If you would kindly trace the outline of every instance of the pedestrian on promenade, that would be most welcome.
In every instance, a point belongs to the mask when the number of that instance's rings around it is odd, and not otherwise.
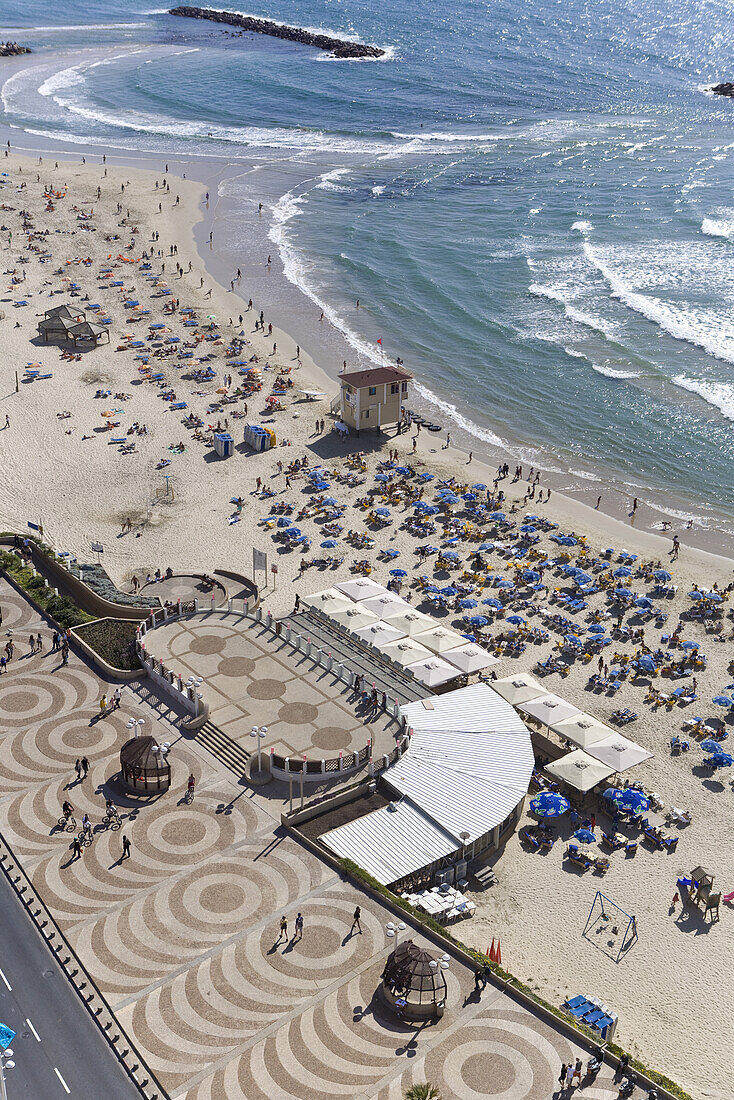
[[[123,834],[122,841],[122,849],[123,853],[121,858],[125,859],[130,857],[131,849],[131,844],[127,836]]]
[[[561,1067],[560,1073],[558,1079],[562,1090],[565,1086],[565,1082],[567,1069],[567,1064],[563,1063]]]
[[[81,765],[82,773],[81,778],[84,779],[86,778],[89,771],[89,762],[85,755],[84,757],[81,758]]]
[[[361,907],[357,906],[354,912],[352,925],[350,930],[350,934],[354,933],[355,926],[361,935],[362,934],[361,923],[360,925],[361,911]]]
[[[303,928],[304,920],[302,914],[298,912],[295,922],[295,938],[302,939],[303,933]]]
[[[285,938],[287,941],[288,929],[288,924],[287,919],[285,915],[283,915],[280,920],[279,931],[279,935],[276,943],[280,942],[281,938]]]
[[[118,686],[113,693],[112,704],[113,709],[117,710],[120,706],[121,700],[121,688]]]
[[[81,781],[82,777],[82,771],[81,762],[78,757],[75,763],[75,769],[77,777],[77,781]]]
[[[0,675],[3,671],[7,673],[7,658],[3,653],[0,657]]]
[[[81,858],[82,853],[82,849],[81,844],[78,837],[74,837],[74,839],[72,843],[73,857],[74,860]]]
[[[582,1075],[582,1063],[580,1058],[577,1058],[574,1069],[573,1076],[573,1081],[574,1085],[581,1085]]]

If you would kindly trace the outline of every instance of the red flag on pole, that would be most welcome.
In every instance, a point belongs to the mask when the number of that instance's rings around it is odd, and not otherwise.
[[[495,954],[495,960],[498,965],[502,965],[501,947],[499,938],[498,938],[496,951]]]
[[[382,345],[382,339],[378,337],[377,342],[380,345]]]
[[[496,962],[496,957],[495,940],[493,936],[492,944],[489,953],[489,957],[491,962]]]

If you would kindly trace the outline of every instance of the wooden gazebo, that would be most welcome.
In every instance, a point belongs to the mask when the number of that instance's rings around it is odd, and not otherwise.
[[[152,736],[131,737],[122,747],[120,753],[121,774],[123,785],[132,792],[145,794],[165,792],[170,786],[171,772],[166,753]]]

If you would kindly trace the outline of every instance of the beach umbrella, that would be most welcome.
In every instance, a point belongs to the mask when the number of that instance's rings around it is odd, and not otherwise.
[[[495,609],[499,610],[503,609],[503,604],[498,599],[490,597],[483,600],[482,603]]]
[[[569,634],[565,635],[563,639],[564,645],[573,647],[578,648],[583,644],[581,640],[577,635]]]
[[[706,753],[717,754],[721,752],[721,747],[718,741],[710,737],[703,740],[700,744],[700,748]]]
[[[327,489],[331,486],[328,482],[322,481],[317,481],[313,483],[313,488],[317,491],[322,491]]]
[[[338,544],[338,539],[330,538],[325,540],[320,544],[322,548],[335,548]]]
[[[458,535],[447,540],[445,544],[447,546],[451,546],[455,545],[460,541]]]
[[[593,831],[587,828],[580,828],[574,833],[574,837],[585,844],[596,843],[596,837]]]
[[[618,578],[622,577],[626,578],[632,576],[632,570],[625,566],[621,566],[613,572],[613,576]]]
[[[722,596],[718,592],[714,591],[709,592],[705,593],[705,598],[714,602],[722,602]]]
[[[474,608],[478,606],[478,601],[472,598],[463,598],[458,603],[458,607],[462,609],[469,609]]]
[[[382,482],[386,482],[390,480],[389,475],[383,473],[379,473],[375,475],[375,480]]]
[[[619,587],[614,592],[614,596],[621,598],[628,598],[633,596],[633,592],[629,588]]]
[[[652,601],[647,597],[642,596],[638,597],[634,600],[634,605],[642,609],[651,609],[653,605]]]
[[[588,633],[600,635],[605,633],[605,627],[600,624],[591,624],[588,628]]]
[[[514,625],[524,624],[526,621],[520,614],[514,614],[507,617],[506,621]]]
[[[394,548],[390,548],[384,551],[384,556],[391,560],[400,556],[400,551]]]
[[[697,649],[699,648],[699,643],[689,640],[685,640],[680,643],[681,648],[686,650]]]
[[[445,551],[442,555],[446,560],[455,561],[459,561],[459,556],[457,552],[453,551]]]
[[[705,762],[715,767],[731,767],[734,763],[734,757],[730,754],[719,752],[711,757]]]
[[[476,483],[471,487],[475,490],[480,492],[486,490],[487,486],[483,483]]]
[[[494,549],[494,542],[483,542],[478,548],[479,551],[490,551]]]
[[[292,526],[293,522],[292,520],[284,516],[280,516],[277,521],[277,527],[282,528]]]
[[[441,590],[439,586],[435,585],[426,585],[423,590],[426,593],[439,593]]]
[[[641,792],[633,789],[627,789],[621,792],[622,796],[618,801],[620,807],[632,813],[640,813],[647,812],[650,807],[649,799]]]
[[[299,537],[295,539],[295,542],[300,543],[310,543],[309,537],[306,535],[300,535]]]
[[[467,492],[462,494],[462,498],[466,501],[474,502],[478,499],[476,495],[472,492]]]
[[[531,524],[526,524],[520,527],[520,531],[523,533],[533,533],[537,530],[535,526]]]
[[[336,498],[332,497],[326,497],[322,503],[323,505],[327,506],[337,506],[338,502]]]
[[[408,577],[408,572],[400,568],[390,569],[390,575],[398,577]]]
[[[454,596],[458,594],[458,590],[454,587],[449,585],[437,590],[442,594],[446,596]]]
[[[287,533],[289,538],[295,538],[300,536],[302,532],[299,528],[295,527],[290,527]]]
[[[718,695],[713,697],[713,703],[719,706],[724,706],[729,707],[734,705],[732,699],[727,696],[723,695]]]
[[[384,507],[379,507],[374,510],[376,515],[383,517],[390,517],[390,510]]]
[[[411,471],[410,468],[403,466],[397,466],[395,472],[400,474],[404,476],[410,475]]]
[[[671,574],[665,570],[660,569],[654,571],[653,574],[654,579],[660,582],[668,582],[672,580]]]
[[[504,521],[506,518],[506,513],[499,511],[494,512],[490,513],[490,519],[498,521]]]
[[[693,590],[688,593],[688,596],[692,599],[696,600],[700,600],[704,598],[704,592],[697,590]]]
[[[523,580],[535,582],[541,580],[541,576],[539,572],[531,569],[525,569],[522,574]]]
[[[644,671],[652,673],[657,669],[653,658],[649,655],[644,655],[638,659],[637,663],[638,667]]]
[[[506,589],[504,590],[514,589],[515,586],[514,583],[507,579],[501,579],[496,586],[500,589]]]
[[[474,627],[483,627],[488,625],[489,620],[485,617],[480,615],[476,615],[468,618],[467,620],[470,625]]]
[[[530,802],[530,810],[538,817],[548,818],[559,817],[566,813],[570,808],[570,803],[561,795],[555,792],[543,792]]]

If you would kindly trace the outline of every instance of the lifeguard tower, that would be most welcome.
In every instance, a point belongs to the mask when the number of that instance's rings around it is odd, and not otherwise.
[[[387,426],[400,424],[404,415],[404,407],[408,397],[408,385],[413,376],[402,367],[389,365],[339,375],[340,383],[339,407],[341,422],[354,432],[369,429],[379,431]]]

